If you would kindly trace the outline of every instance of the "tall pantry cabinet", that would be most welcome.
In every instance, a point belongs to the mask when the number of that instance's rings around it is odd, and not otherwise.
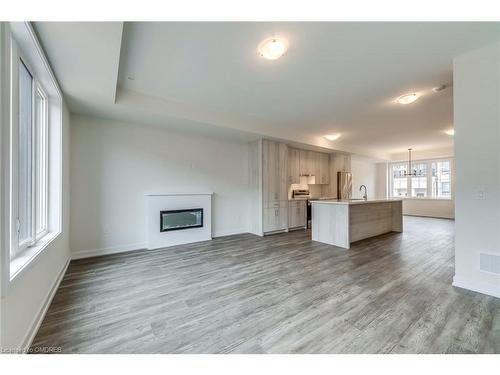
[[[255,234],[262,235],[269,233],[281,231],[286,231],[288,227],[287,219],[288,201],[288,193],[287,189],[288,171],[287,165],[288,153],[288,148],[286,144],[264,139],[250,144],[249,155],[250,187],[253,197],[251,201],[251,232]]]

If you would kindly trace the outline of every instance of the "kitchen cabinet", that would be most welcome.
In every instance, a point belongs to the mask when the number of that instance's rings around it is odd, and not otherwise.
[[[288,184],[299,184],[300,182],[300,151],[297,149],[289,148],[288,151]]]
[[[307,208],[306,204],[307,204],[306,200],[302,200],[298,201],[289,201],[288,210],[288,229],[299,228],[303,228],[306,226],[307,214]]]
[[[287,188],[287,181],[288,177],[287,168],[287,148],[286,144],[267,140],[263,140],[262,148],[263,152],[262,158],[263,162],[262,166],[263,174],[263,178],[262,182],[263,186],[263,202],[286,201],[288,197]]]
[[[318,152],[303,150],[298,150],[298,154],[299,162],[298,161],[299,176],[315,176],[315,184],[328,184],[330,180],[329,159],[329,154]],[[293,179],[292,174],[292,170],[289,173],[289,178],[290,182]],[[290,157],[290,162],[295,162],[296,155],[293,155],[294,160]]]
[[[308,151],[309,167],[309,174],[313,176],[315,176],[315,183],[317,184],[321,183],[319,182],[320,174],[320,153],[312,151]]]
[[[316,183],[323,184],[329,184],[330,182],[330,173],[329,158],[330,160],[329,154],[321,153],[320,156],[320,163],[319,180],[319,182],[317,178]]]
[[[288,152],[287,145],[283,143],[266,140],[262,140],[262,200],[263,204],[262,211],[262,229],[263,233],[278,231],[287,229],[288,171]]]
[[[286,205],[279,205],[278,207],[266,208],[263,209],[263,232],[265,233],[283,230],[287,229],[287,209]]]
[[[307,150],[299,150],[299,172],[301,176],[308,176],[310,173],[310,165],[309,161],[308,152]]]

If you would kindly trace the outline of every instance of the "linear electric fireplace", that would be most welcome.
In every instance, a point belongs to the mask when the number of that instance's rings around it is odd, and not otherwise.
[[[160,232],[172,231],[179,230],[203,227],[203,208],[196,208],[194,209],[170,210],[164,211],[160,211]]]

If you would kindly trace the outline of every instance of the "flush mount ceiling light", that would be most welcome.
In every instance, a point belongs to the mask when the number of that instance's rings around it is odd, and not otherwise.
[[[338,134],[327,134],[329,135],[325,135],[324,138],[328,139],[326,140],[334,141],[338,139],[342,135]]]
[[[265,58],[269,60],[275,60],[279,58],[284,55],[288,47],[287,43],[284,39],[276,37],[272,37],[264,40],[258,45],[258,50],[260,55]]]
[[[401,96],[396,99],[396,102],[403,105],[410,104],[414,102],[418,99],[419,96],[415,93],[409,93],[411,94],[406,94]]]
[[[436,93],[444,90],[447,88],[447,85],[443,84],[438,86],[437,86],[432,89],[434,93],[435,91]]]
[[[451,129],[445,130],[444,132],[448,135],[453,136],[454,134],[454,130],[453,128]]]

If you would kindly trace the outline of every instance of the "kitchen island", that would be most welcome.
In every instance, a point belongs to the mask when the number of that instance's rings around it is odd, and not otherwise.
[[[403,232],[402,211],[402,200],[394,199],[366,200],[356,200],[352,199],[346,200],[331,200],[317,200],[311,201],[312,207],[312,240],[321,242],[349,249],[351,243],[357,241],[382,234],[392,232]]]

